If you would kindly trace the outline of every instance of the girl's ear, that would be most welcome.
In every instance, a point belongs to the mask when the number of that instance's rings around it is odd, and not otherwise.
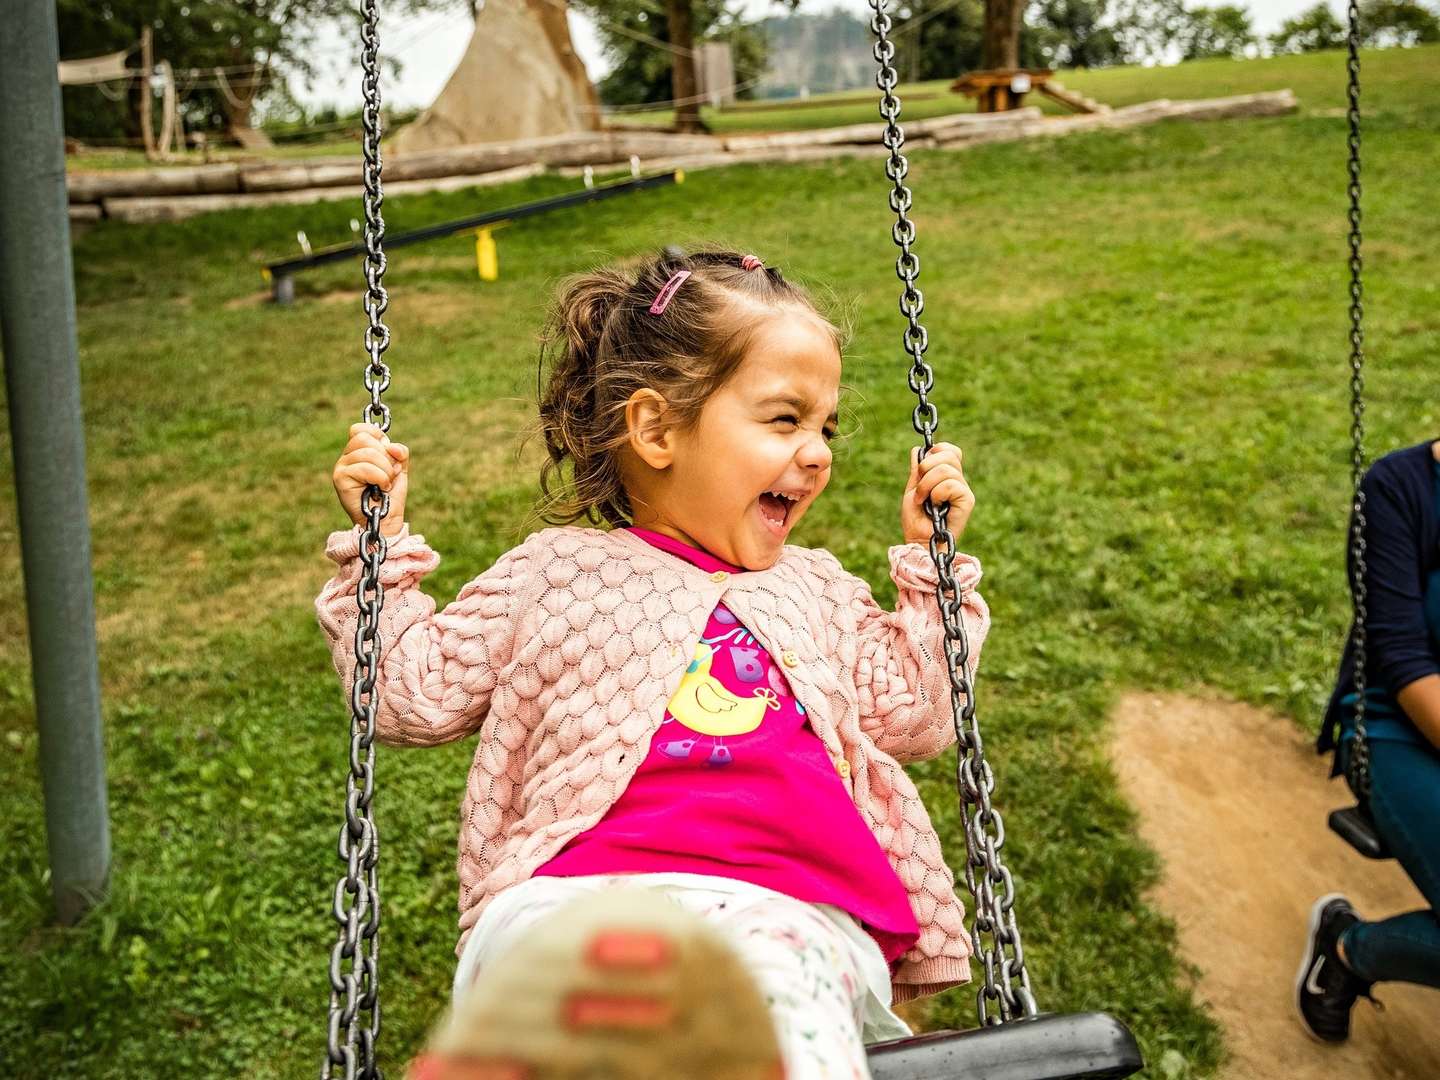
[[[630,449],[652,469],[662,470],[670,466],[674,459],[674,430],[669,421],[669,410],[665,399],[651,388],[642,388],[634,392],[626,403],[625,415]]]

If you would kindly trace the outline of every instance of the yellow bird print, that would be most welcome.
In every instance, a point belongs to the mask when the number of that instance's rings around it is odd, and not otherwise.
[[[733,693],[711,674],[713,650],[704,643],[697,645],[695,656],[667,707],[671,716],[692,730],[704,735],[717,736],[731,736],[749,733],[757,729],[763,720],[768,705],[764,697],[741,698]]]
[[[759,728],[768,708],[779,707],[774,694],[768,690],[746,699],[733,693],[711,674],[713,648],[701,642],[676,691],[668,703],[666,723],[677,721],[695,733],[711,737],[714,741],[708,765],[726,765],[732,760],[730,751],[719,741],[725,737],[747,734]],[[687,758],[698,740],[690,738],[662,743],[659,749],[669,757]]]

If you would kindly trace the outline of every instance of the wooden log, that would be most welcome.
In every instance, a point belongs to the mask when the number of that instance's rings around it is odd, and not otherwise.
[[[1231,118],[1273,117],[1288,114],[1298,109],[1298,101],[1292,91],[1287,88],[1277,91],[1249,94],[1217,99],[1175,102],[1169,115],[1173,118],[1198,121]]]
[[[769,147],[847,144],[876,144],[881,142],[886,125],[876,122],[809,131],[772,133],[728,137],[723,141],[727,150],[738,151],[762,150]],[[1038,108],[1032,107],[998,114],[962,113],[903,123],[907,138],[934,135],[941,138],[941,132],[981,130],[1022,123],[1039,118],[1042,114]]]
[[[750,163],[779,162],[791,163],[860,157],[874,159],[883,157],[883,151],[877,146],[860,146],[849,144],[808,147],[773,147],[734,152],[718,152],[647,160],[642,163],[646,172],[665,172],[679,169],[688,171]],[[565,167],[556,170],[561,176],[579,176],[584,170],[579,167]],[[917,149],[935,145],[932,140],[926,140],[916,144]],[[907,150],[913,145],[907,141]]]
[[[246,192],[268,192],[298,190],[307,188],[355,185],[361,181],[362,165],[358,157],[339,163],[324,162],[314,163],[301,163],[243,168],[240,174],[240,189]]]
[[[99,202],[111,196],[172,196],[235,192],[239,191],[239,168],[234,163],[201,166],[185,166],[161,169],[123,170],[72,173],[67,176],[68,200],[73,203]]]
[[[603,141],[603,136],[596,134],[566,134],[510,143],[480,144],[395,157],[385,165],[385,175],[404,180],[432,178],[460,173],[477,174],[537,162],[548,165],[547,156],[557,153],[563,155],[585,144]]]
[[[360,181],[359,157],[327,157],[310,161],[281,164],[259,163],[73,173],[68,178],[70,201],[80,203],[127,198],[275,192],[303,190],[315,187],[351,187]],[[555,136],[509,144],[486,144],[406,156],[385,162],[384,179],[401,181],[473,176],[540,162],[606,163],[628,159],[632,144],[624,140],[617,145],[606,133]],[[635,148],[651,154],[667,143],[634,143]],[[694,145],[682,141],[675,152],[684,152]]]
[[[558,135],[506,143],[480,144],[396,158],[386,166],[387,174],[406,179],[419,179],[462,172],[479,173],[535,162],[552,167],[599,165],[628,161],[631,156],[648,157],[712,152],[721,147],[721,141],[712,137],[616,130],[607,132]]]
[[[1131,127],[1166,119],[1211,119],[1232,116],[1257,116],[1280,115],[1297,107],[1294,96],[1288,89],[1271,93],[1177,103],[1161,99],[1109,111],[1061,117],[1046,117],[1034,107],[1005,113],[961,114],[968,122],[956,123],[957,117],[945,117],[906,125],[906,149],[934,146],[950,149],[962,149],[987,143],[1037,137],[1059,137],[1089,131]],[[797,162],[873,156],[880,152],[875,145],[811,140],[807,145],[792,138],[751,136],[726,139],[727,152],[644,160],[646,170],[697,169],[758,162]],[[878,142],[879,125],[853,125],[846,129],[832,129],[852,137],[857,130],[874,131]],[[561,168],[562,175],[579,175],[580,169]],[[782,133],[788,137],[813,133]]]
[[[1041,93],[1078,113],[1085,114],[1107,112],[1111,111],[1111,107],[1100,103],[1090,97],[1066,87],[1057,81],[1047,79],[1034,87]]]
[[[1154,122],[1171,115],[1172,102],[1168,99],[1158,99],[1151,101],[1114,109],[1105,116],[1100,126],[1111,128],[1124,128]]]
[[[357,184],[290,191],[201,195],[177,197],[118,197],[106,199],[103,204],[105,216],[133,223],[149,223],[179,220],[215,211],[284,205],[303,205],[321,201],[360,200],[364,187]],[[528,178],[546,171],[543,165],[531,164],[515,168],[473,175],[406,181],[384,181],[386,196],[422,193],[454,191],[472,187],[486,187]]]
[[[712,153],[723,149],[724,139],[710,135],[645,132],[631,132],[620,127],[607,133],[613,141],[614,160],[628,160],[629,156],[654,157],[664,153],[674,155]]]
[[[68,219],[73,223],[99,221],[103,216],[101,204],[97,203],[73,203],[68,206]]]
[[[1039,109],[1031,107],[1023,110],[982,114],[988,117],[1001,117],[1005,118],[1024,117],[1005,123],[993,123],[989,125],[964,128],[950,128],[935,133],[932,137],[938,145],[952,148],[994,142],[1013,141],[1032,136],[1057,121],[1043,117]]]

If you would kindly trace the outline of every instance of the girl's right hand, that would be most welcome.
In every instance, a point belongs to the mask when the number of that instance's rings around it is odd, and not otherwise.
[[[366,486],[373,484],[389,494],[389,511],[382,520],[381,532],[388,537],[396,535],[404,525],[404,511],[408,485],[409,450],[404,444],[392,443],[378,425],[363,422],[351,425],[349,440],[332,473],[332,480],[341,505],[354,523],[364,526],[367,522],[361,507],[361,498]]]

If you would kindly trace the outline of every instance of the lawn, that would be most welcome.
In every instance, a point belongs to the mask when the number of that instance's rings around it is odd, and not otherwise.
[[[1347,615],[1342,556],[1348,473],[1341,56],[1092,73],[1066,82],[1106,101],[1210,96],[1292,85],[1305,110],[1285,119],[1181,124],[912,156],[915,215],[943,436],[963,444],[979,504],[964,546],[982,559],[996,624],[982,664],[979,696],[1036,994],[1045,1010],[1110,1009],[1135,1029],[1158,1078],[1210,1076],[1224,1054],[1218,1029],[1193,999],[1170,924],[1144,898],[1158,871],[1114,785],[1104,719],[1120,691],[1139,687],[1214,691],[1270,707],[1281,722],[1314,728]],[[348,719],[310,603],[331,570],[321,553],[327,531],[344,525],[328,473],[364,401],[357,267],[300,278],[300,301],[285,310],[256,302],[264,257],[347,236],[358,206],[319,204],[225,213],[151,228],[104,222],[78,238],[75,257],[115,865],[111,900],[75,930],[52,928],[24,620],[0,623],[0,1051],[10,1076],[64,1078],[312,1074],[324,1044],[330,904]],[[884,572],[911,435],[886,199],[879,160],[699,171],[677,186],[524,222],[500,233],[501,281],[480,286],[464,239],[397,250],[391,262],[395,435],[414,449],[410,520],[445,557],[425,588],[443,602],[530,529],[537,454],[521,437],[532,416],[534,333],[554,279],[613,255],[719,238],[815,285],[856,327],[845,376],[850,392],[834,482],[796,539],[830,549],[893,601]],[[1440,49],[1367,54],[1366,220],[1373,450],[1436,435],[1440,293],[1433,264],[1440,129]],[[380,755],[378,810],[383,836],[385,1062],[395,1076],[446,998],[453,963],[456,813],[472,744]],[[390,227],[401,229],[573,189],[573,180],[545,176],[505,188],[387,200]],[[962,851],[947,756],[914,770],[955,863]],[[0,484],[0,604],[23,606],[12,482]],[[973,994],[962,989],[932,1001],[931,1025],[973,1023]]]

